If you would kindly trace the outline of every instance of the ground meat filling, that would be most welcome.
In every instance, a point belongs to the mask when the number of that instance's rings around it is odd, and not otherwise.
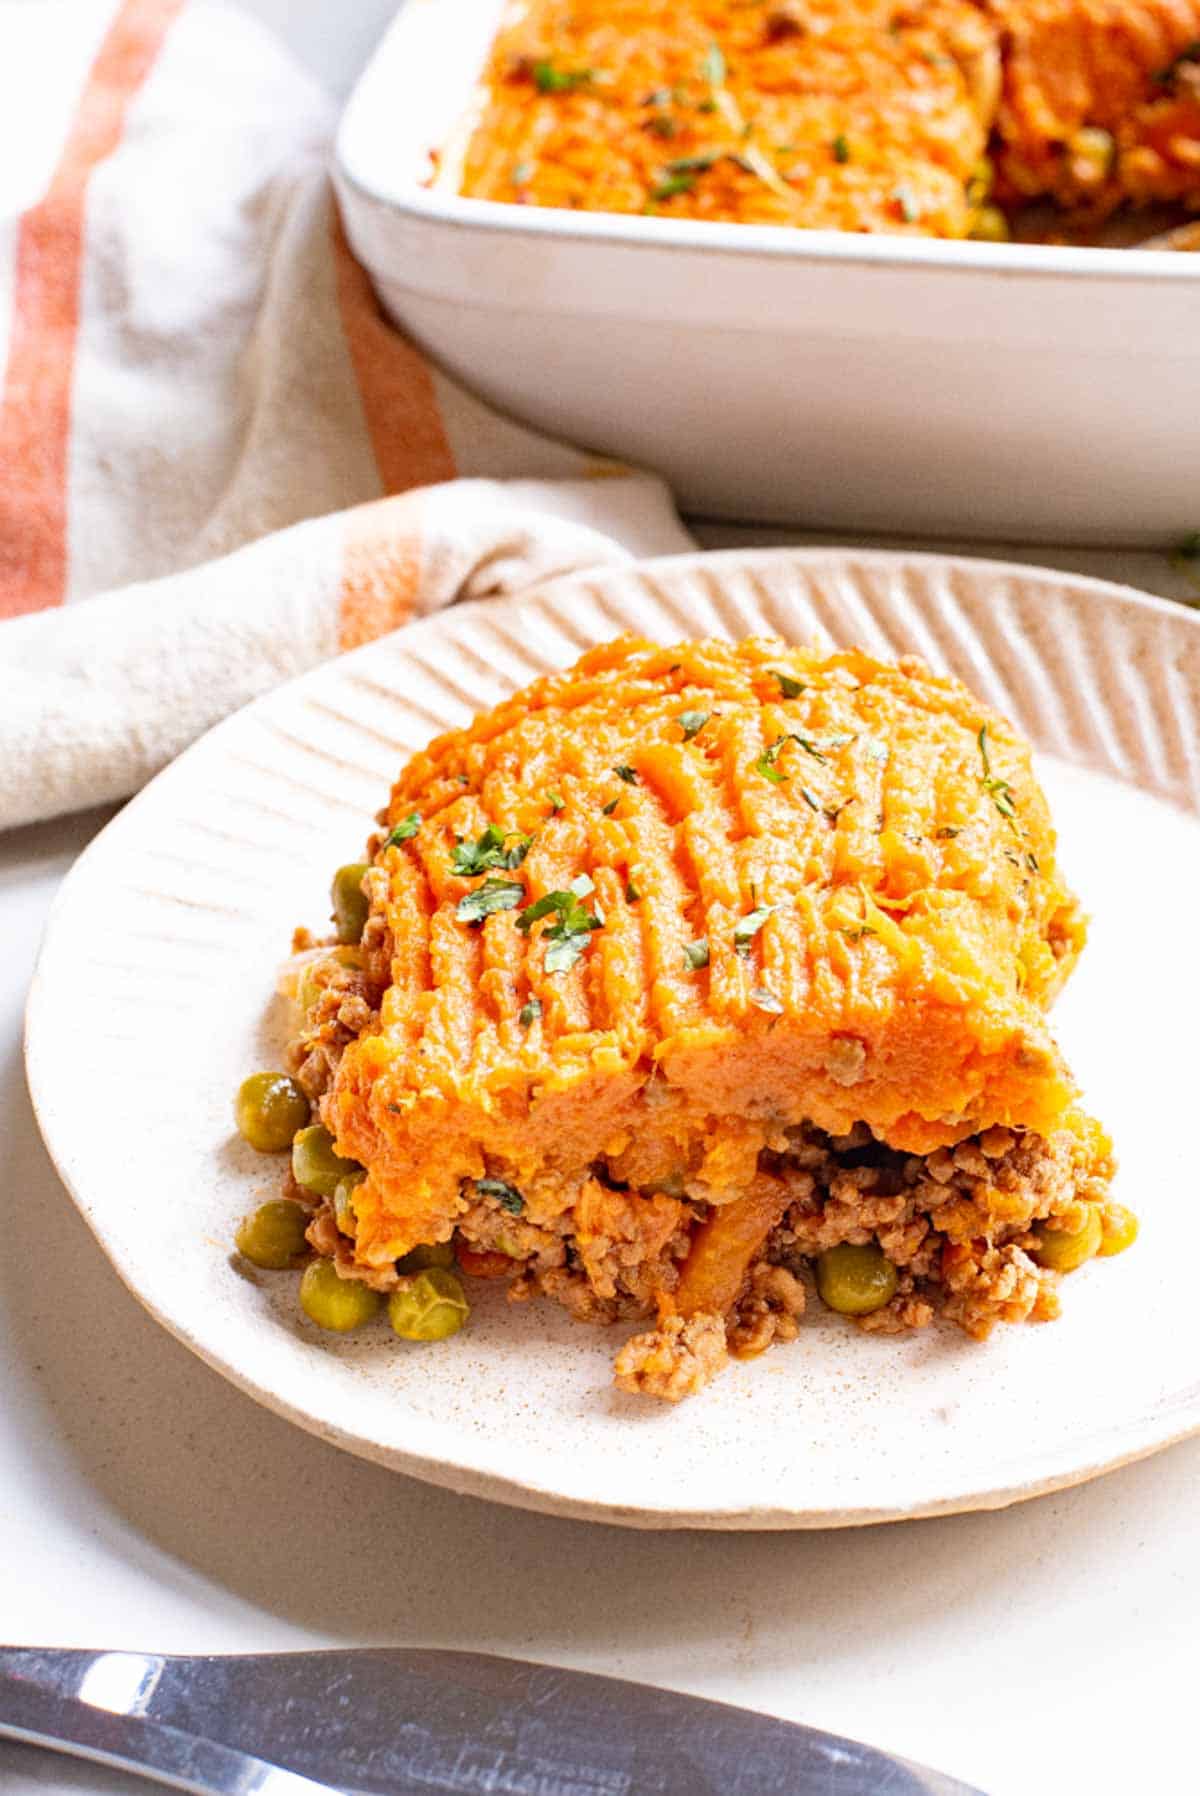
[[[1106,1214],[1112,1163],[1068,1127],[1046,1137],[998,1126],[922,1157],[890,1149],[862,1123],[838,1137],[804,1124],[786,1131],[786,1148],[760,1155],[759,1173],[785,1189],[787,1205],[748,1266],[728,1313],[678,1315],[673,1300],[698,1227],[713,1207],[683,1180],[668,1193],[626,1188],[601,1164],[556,1202],[517,1214],[467,1183],[453,1238],[463,1271],[507,1280],[510,1302],[548,1296],[581,1322],[611,1324],[659,1319],[625,1344],[617,1358],[616,1383],[623,1389],[675,1401],[702,1388],[731,1357],[749,1358],[797,1337],[820,1255],[844,1244],[877,1247],[896,1270],[895,1291],[884,1305],[853,1318],[866,1333],[897,1333],[926,1326],[938,1315],[983,1340],[998,1322],[1042,1321],[1057,1316],[1059,1274],[1035,1262],[1038,1223],[1070,1236],[1084,1229],[1095,1210]],[[374,904],[362,942],[352,951],[298,937],[292,978],[307,981],[304,1027],[291,1046],[290,1064],[296,1079],[315,1103],[327,1092],[346,1043],[378,1026],[378,1006],[389,977],[391,939]],[[314,1207],[307,1241],[343,1275],[389,1291],[400,1277],[395,1267],[365,1268],[356,1261],[353,1241],[340,1231],[328,1200]]]
[[[982,1340],[997,1322],[1045,1321],[1058,1314],[1058,1274],[1035,1263],[1031,1254],[1039,1221],[1070,1235],[1084,1228],[1090,1211],[1106,1204],[1111,1165],[1094,1163],[1075,1134],[1065,1129],[1048,1138],[997,1128],[925,1157],[899,1153],[878,1142],[863,1124],[835,1138],[808,1127],[792,1130],[788,1153],[768,1156],[770,1172],[791,1188],[792,1201],[748,1273],[741,1293],[727,1318],[666,1316],[657,1327],[634,1337],[617,1359],[617,1384],[624,1389],[676,1401],[713,1376],[726,1357],[695,1347],[720,1322],[727,1353],[753,1358],[775,1342],[795,1340],[806,1302],[806,1277],[821,1254],[842,1244],[877,1245],[898,1271],[895,1293],[884,1306],[854,1319],[864,1332],[895,1333],[928,1325],[938,1314]],[[693,1322],[712,1326],[689,1334]]]

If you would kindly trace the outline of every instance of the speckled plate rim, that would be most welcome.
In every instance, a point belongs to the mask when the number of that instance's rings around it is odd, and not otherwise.
[[[464,1452],[434,1454],[389,1446],[310,1409],[222,1352],[221,1343],[181,1319],[162,1294],[139,1277],[126,1252],[120,1216],[97,1189],[93,1157],[55,1111],[55,990],[60,954],[82,894],[106,848],[142,830],[197,760],[224,752],[250,721],[270,718],[300,693],[315,694],[380,658],[410,660],[475,619],[507,646],[529,645],[538,623],[557,630],[574,652],[637,624],[625,614],[621,589],[652,591],[679,621],[678,634],[787,633],[786,605],[747,605],[746,591],[773,577],[816,585],[803,596],[818,630],[853,619],[856,640],[884,653],[917,652],[951,666],[1027,730],[1037,747],[1085,761],[1200,813],[1200,618],[1166,601],[1099,579],[999,561],[916,553],[824,548],[739,551],[677,556],[549,581],[529,596],[461,605],[335,660],[266,695],[216,726],[148,784],[102,831],[70,870],[50,910],[26,1009],[25,1059],[33,1105],[49,1154],[69,1194],[128,1290],[166,1330],[246,1395],[332,1445],[444,1488],[542,1512],[647,1529],[782,1530],[853,1526],[998,1508],[1084,1482],[1200,1433],[1200,1378],[1150,1409],[1016,1463],[996,1465],[993,1480],[935,1495],[897,1492],[897,1501],[806,1509],[776,1502],[716,1508],[701,1503],[631,1504],[567,1493],[546,1481],[499,1471]],[[975,631],[981,606],[997,639],[1017,640],[994,611],[999,594],[1019,614],[1033,595],[1061,653],[1064,634],[1083,629],[1090,681],[1067,713],[1032,720],[1021,703],[996,697]],[[1135,691],[1114,715],[1098,716],[1103,671],[1135,643]],[[931,587],[937,596],[916,631],[895,612],[896,590],[918,610]],[[584,594],[604,628],[567,621],[563,607]],[[1161,687],[1175,710],[1155,709],[1154,696]],[[1142,741],[1153,718],[1158,734],[1151,744]],[[1038,653],[1027,634],[1019,654]]]

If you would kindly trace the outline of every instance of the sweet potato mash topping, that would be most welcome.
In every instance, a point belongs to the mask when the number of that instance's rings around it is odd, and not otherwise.
[[[422,1242],[446,1239],[489,1177],[519,1191],[525,1220],[544,1225],[569,1210],[598,1168],[609,1183],[721,1205],[751,1188],[764,1155],[802,1122],[839,1136],[861,1123],[892,1148],[924,1153],[997,1125],[1052,1132],[1075,1095],[1043,1014],[1082,946],[1083,922],[1057,867],[1053,829],[1023,741],[963,688],[910,659],[891,666],[856,650],[825,656],[766,641],[656,646],[626,639],[596,650],[416,755],[395,784],[368,881],[375,934],[387,946],[384,985],[372,1023],[345,1046],[323,1112],[340,1152],[368,1169],[355,1197],[357,1257],[377,1267]]]

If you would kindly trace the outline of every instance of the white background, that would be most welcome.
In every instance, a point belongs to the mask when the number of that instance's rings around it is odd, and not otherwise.
[[[624,1675],[737,1702],[865,1738],[973,1781],[993,1796],[1058,1796],[1197,1788],[1194,1734],[1200,1580],[1199,1440],[1078,1490],[1005,1512],[851,1532],[786,1536],[649,1535],[546,1519],[436,1492],[343,1456],[260,1410],[220,1381],[147,1319],[110,1271],[49,1167],[30,1114],[20,1062],[20,1015],[43,916],[61,875],[104,817],[95,814],[0,836],[0,1637],[14,1641],[186,1651],[239,1651],[323,1644],[428,1644],[498,1651]],[[287,37],[326,85],[344,92],[391,10],[390,0],[242,0]],[[23,1749],[0,1746],[0,1793],[126,1790],[132,1781]],[[120,1158],[122,1131],[137,1127],[137,1091],[95,1150]],[[1111,556],[1111,572],[1152,573]],[[1061,558],[1106,571],[1101,556]]]

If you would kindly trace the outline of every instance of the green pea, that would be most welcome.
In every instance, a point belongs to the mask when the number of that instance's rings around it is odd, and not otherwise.
[[[453,1245],[449,1242],[443,1243],[418,1245],[397,1262],[397,1271],[405,1275],[433,1268],[453,1269],[456,1263]]]
[[[1032,1251],[1035,1258],[1042,1266],[1063,1273],[1073,1271],[1095,1256],[1101,1247],[1103,1235],[1103,1225],[1100,1209],[1089,1209],[1084,1227],[1079,1231],[1072,1233],[1040,1225],[1038,1229],[1038,1244]]]
[[[310,1101],[297,1083],[285,1074],[274,1072],[260,1072],[245,1079],[236,1093],[234,1110],[237,1128],[250,1145],[260,1152],[276,1152],[289,1147],[296,1133],[308,1123],[310,1116]]]
[[[299,1302],[306,1315],[319,1327],[335,1332],[348,1332],[371,1320],[382,1308],[383,1300],[381,1294],[358,1281],[339,1277],[332,1260],[317,1260],[307,1267],[300,1282]]]
[[[348,944],[357,943],[361,938],[369,911],[368,901],[362,890],[362,881],[368,870],[367,863],[352,863],[340,867],[335,874],[331,886],[333,917],[339,941]]]
[[[354,1200],[354,1192],[365,1180],[365,1172],[355,1171],[347,1174],[338,1181],[333,1194],[334,1215],[338,1231],[351,1238],[355,1237],[357,1222]]]
[[[460,1280],[448,1269],[432,1267],[416,1274],[409,1283],[393,1291],[388,1301],[389,1321],[395,1333],[405,1339],[423,1341],[442,1340],[455,1334],[463,1327],[469,1314],[469,1307]]]
[[[253,1264],[263,1269],[280,1270],[294,1265],[305,1254],[307,1246],[305,1234],[310,1215],[301,1204],[289,1199],[275,1199],[265,1203],[242,1220],[234,1237],[238,1251]]]
[[[843,1243],[822,1253],[817,1259],[817,1280],[820,1296],[831,1309],[844,1315],[865,1315],[881,1309],[892,1299],[897,1285],[897,1269],[874,1243],[859,1245]]]
[[[339,1182],[350,1174],[362,1171],[355,1161],[337,1156],[329,1131],[319,1124],[302,1129],[296,1136],[292,1148],[292,1171],[297,1183],[321,1196],[332,1198]]]

